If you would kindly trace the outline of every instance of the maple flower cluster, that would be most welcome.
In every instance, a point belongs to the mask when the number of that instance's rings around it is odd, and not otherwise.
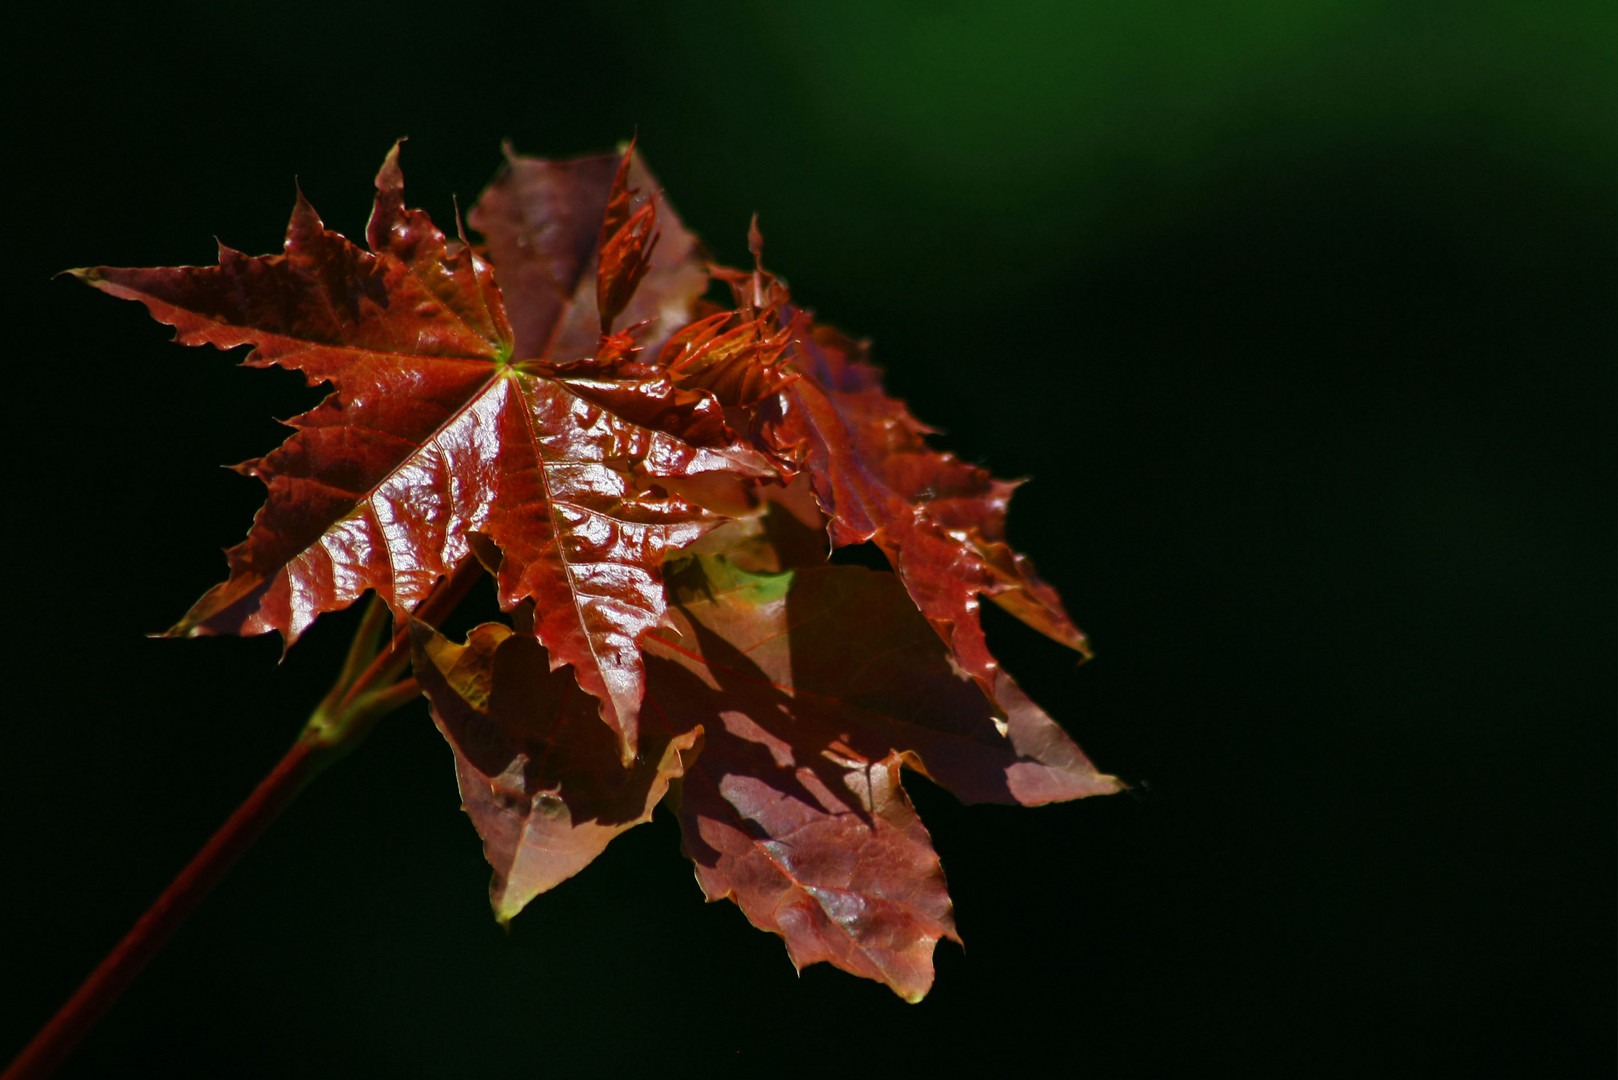
[[[251,346],[246,365],[294,369],[332,390],[272,453],[238,467],[269,489],[245,541],[228,552],[229,573],[170,630],[173,635],[281,633],[289,646],[315,619],[374,592],[409,629],[415,676],[453,753],[463,805],[485,844],[495,914],[503,923],[669,800],[706,897],[733,899],[756,926],[781,935],[797,967],[824,960],[918,1001],[931,985],[936,940],[958,937],[938,857],[900,782],[903,767],[918,770],[965,801],[1038,804],[1118,790],[992,659],[978,617],[982,596],[1081,654],[1087,647],[1056,595],[1004,541],[1010,484],[927,444],[929,430],[884,390],[861,345],[814,321],[764,267],[755,223],[750,272],[709,266],[634,152],[554,161],[512,155],[468,217],[482,244],[446,237],[422,211],[406,208],[397,145],[382,164],[364,248],[327,229],[300,193],[281,254],[250,257],[221,245],[218,266],[74,271],[102,292],[140,301],[186,345]],[[441,581],[471,566],[491,573],[510,623],[486,622],[457,643],[413,615]],[[831,548],[874,542],[893,572],[827,563]],[[730,306],[704,300],[713,280],[730,287]]]

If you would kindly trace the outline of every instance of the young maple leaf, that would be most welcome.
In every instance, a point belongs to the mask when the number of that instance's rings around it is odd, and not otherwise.
[[[460,647],[418,623],[413,634],[418,676],[456,755],[464,803],[496,871],[490,894],[502,922],[534,896],[584,866],[616,833],[645,819],[666,786],[674,792],[688,856],[709,899],[733,898],[755,925],[781,935],[797,967],[825,960],[852,973],[882,981],[908,1000],[920,1000],[932,983],[932,949],[940,936],[959,940],[937,855],[900,782],[901,765],[916,768],[966,802],[1042,803],[1116,791],[1117,779],[1099,773],[1060,728],[1005,680],[1002,688],[1016,706],[998,711],[958,666],[892,574],[824,565],[776,574],[748,573],[719,557],[686,559],[670,576],[671,626],[645,635],[648,684],[640,763],[627,774],[567,701],[568,689],[530,641],[494,625],[479,626]]]
[[[411,626],[416,677],[432,704],[433,718],[453,750],[463,805],[485,843],[485,854],[496,872],[489,892],[496,917],[504,925],[533,898],[581,870],[619,833],[648,819],[702,732],[642,731],[636,761],[624,769],[610,731],[600,722],[594,700],[579,690],[570,666],[552,670],[543,647],[534,638],[493,622],[475,627],[464,645],[453,645],[419,620]]]
[[[647,356],[656,357],[664,342],[688,320],[692,306],[710,284],[697,240],[674,215],[632,148],[621,157],[605,155],[555,161],[517,155],[507,146],[507,163],[467,216],[469,224],[483,236],[510,314],[516,356],[584,356],[596,351],[599,334],[611,326],[598,307],[601,292],[624,293],[626,275],[637,283],[626,304],[611,313],[626,325],[646,327],[638,336]],[[649,236],[657,239],[658,261],[646,263],[647,250],[633,247],[632,240],[649,245]],[[595,268],[605,248],[610,282],[603,286]],[[640,207],[632,209],[636,193],[640,193]]]
[[[553,162],[513,156],[470,214],[492,260],[405,207],[396,145],[379,174],[366,251],[326,229],[300,194],[282,254],[252,258],[222,247],[218,267],[74,271],[100,290],[141,301],[186,344],[251,345],[246,364],[292,368],[333,389],[276,452],[240,467],[270,488],[246,541],[229,552],[230,577],[200,600],[170,634],[281,632],[289,645],[317,617],[374,590],[402,619],[449,573],[477,558],[491,568],[514,627],[485,623],[456,645],[423,621],[409,624],[416,680],[454,754],[462,799],[494,870],[490,899],[501,922],[583,867],[669,795],[706,896],[734,899],[754,924],[781,935],[797,967],[825,960],[919,1001],[931,985],[935,942],[958,937],[939,859],[901,784],[902,768],[918,769],[965,801],[1034,805],[1118,790],[989,657],[976,611],[983,594],[1065,645],[1086,648],[1055,594],[1003,540],[1010,485],[925,444],[928,430],[885,393],[861,346],[813,322],[759,264],[750,275],[711,268],[736,291],[735,311],[698,301],[709,280],[695,238],[680,225],[634,154]],[[896,573],[823,565],[830,544],[876,542]]]
[[[318,615],[348,606],[371,588],[402,618],[485,537],[500,547],[499,600],[507,609],[530,599],[540,615],[534,630],[554,666],[571,665],[580,685],[596,698],[626,760],[634,754],[643,672],[637,637],[663,619],[662,558],[696,539],[722,519],[661,484],[717,472],[755,478],[773,475],[774,467],[726,425],[722,404],[703,390],[676,387],[663,371],[634,362],[632,338],[599,335],[612,317],[595,309],[598,292],[635,315],[652,306],[648,348],[677,327],[705,279],[684,233],[666,210],[668,269],[647,273],[657,195],[643,195],[636,209],[628,185],[645,174],[629,155],[548,166],[538,183],[532,166],[516,159],[475,213],[499,255],[514,244],[503,225],[541,201],[547,225],[515,238],[526,249],[501,267],[513,282],[503,297],[489,265],[463,241],[449,241],[423,212],[405,208],[397,145],[378,173],[366,251],[327,229],[300,193],[281,254],[249,257],[221,245],[218,266],[145,269],[93,268],[72,273],[111,295],[139,300],[186,345],[253,346],[244,363],[295,369],[333,390],[319,405],[288,423],[296,431],[277,451],[239,467],[268,485],[268,497],[244,542],[228,552],[229,578],[203,596],[169,634],[281,632],[289,646]],[[601,282],[594,279],[592,256],[604,242],[615,254]],[[616,231],[600,233],[609,202],[626,215]]]
[[[882,389],[880,370],[866,362],[866,347],[829,328],[813,325],[806,314],[792,306],[785,286],[762,268],[762,239],[755,222],[749,235],[756,268],[750,273],[716,268],[716,274],[731,284],[739,310],[791,332],[787,369],[797,378],[781,387],[780,417],[766,429],[775,454],[800,458],[824,516],[833,548],[873,541],[884,553],[916,603],[965,668],[990,695],[1017,698],[988,649],[978,613],[978,596],[987,596],[1018,619],[1087,657],[1087,640],[1069,618],[1056,591],[1037,577],[1030,562],[1005,543],[1005,520],[1010,497],[1019,484],[995,479],[986,470],[929,447],[925,437],[935,433]]]

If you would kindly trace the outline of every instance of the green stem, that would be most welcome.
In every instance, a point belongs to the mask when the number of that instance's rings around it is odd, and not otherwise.
[[[380,718],[413,700],[420,691],[413,678],[398,680],[409,660],[407,629],[401,626],[382,650],[377,648],[389,617],[386,606],[374,597],[355,636],[338,681],[311,715],[297,741],[39,1033],[0,1076],[0,1080],[40,1080],[52,1073],[99,1021],[228,870],[311,780],[357,745]],[[417,609],[417,617],[435,626],[462,600],[482,569],[472,559],[444,580]]]

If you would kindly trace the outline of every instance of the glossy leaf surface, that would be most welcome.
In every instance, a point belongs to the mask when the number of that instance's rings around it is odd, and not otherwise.
[[[218,267],[76,270],[81,279],[113,295],[140,300],[186,344],[253,345],[248,365],[290,367],[334,388],[324,402],[289,423],[296,431],[279,449],[240,468],[266,482],[270,493],[245,542],[229,551],[230,578],[201,598],[171,634],[281,632],[290,644],[319,614],[347,606],[373,588],[402,616],[469,553],[470,536],[484,534],[503,551],[498,590],[505,608],[531,598],[541,614],[535,629],[553,664],[570,664],[632,755],[643,679],[636,637],[663,617],[663,554],[685,546],[719,521],[714,514],[661,487],[657,481],[715,472],[764,477],[772,467],[727,427],[720,404],[704,391],[676,387],[663,372],[633,362],[620,341],[596,351],[593,283],[578,280],[589,253],[575,235],[537,230],[531,249],[545,252],[552,285],[574,287],[571,302],[545,291],[519,292],[521,324],[535,343],[558,335],[549,354],[520,354],[490,267],[462,242],[448,240],[422,212],[406,209],[396,147],[379,173],[366,251],[327,229],[300,195],[282,254],[254,258],[222,247]],[[550,194],[562,220],[599,218],[611,186],[597,191],[591,165],[580,164]],[[672,322],[681,318],[683,280],[701,271],[685,265],[665,274],[652,301]],[[563,332],[584,317],[592,326],[588,349]]]

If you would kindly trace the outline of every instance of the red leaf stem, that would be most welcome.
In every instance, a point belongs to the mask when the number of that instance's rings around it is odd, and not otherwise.
[[[413,700],[421,692],[414,679],[395,681],[410,657],[407,625],[399,627],[388,646],[364,664],[376,618],[386,614],[379,602],[367,614],[337,684],[315,711],[298,740],[183,869],[4,1072],[0,1080],[39,1080],[50,1075],[104,1016],[237,861],[316,776],[355,747],[378,719]],[[452,574],[442,579],[416,612],[422,620],[440,621],[460,603],[483,570],[475,559],[468,559]]]
[[[51,1074],[93,1028],[243,854],[326,764],[341,753],[332,746],[307,736],[299,740],[179,874],[2,1075],[0,1080],[38,1080]]]

